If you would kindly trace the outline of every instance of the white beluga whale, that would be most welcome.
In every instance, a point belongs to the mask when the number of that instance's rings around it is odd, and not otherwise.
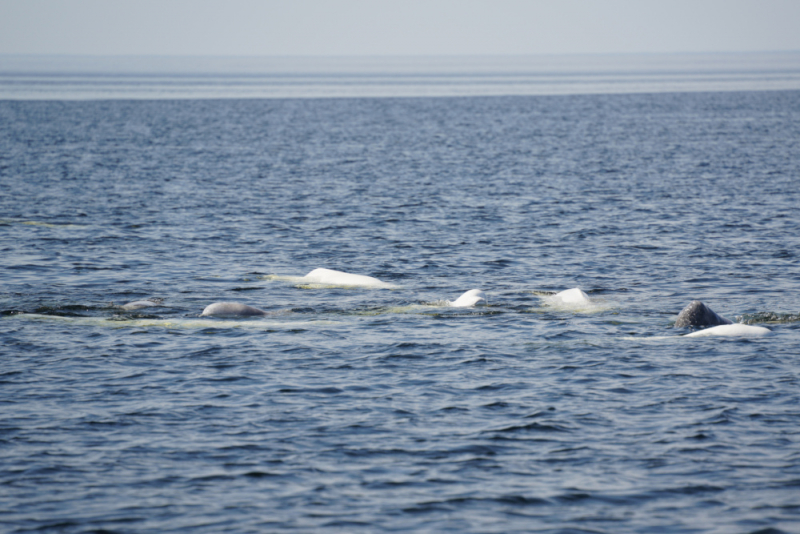
[[[562,291],[553,296],[549,299],[551,303],[567,305],[583,305],[590,304],[591,300],[589,296],[578,287]]]
[[[471,290],[467,291],[460,296],[454,302],[447,301],[448,305],[452,307],[471,307],[480,304],[487,305],[486,295],[482,290],[476,289]]]
[[[675,323],[675,328],[690,327],[699,327],[703,329],[687,334],[683,337],[713,337],[717,336],[732,337],[756,337],[771,334],[771,330],[764,327],[741,324],[735,324],[730,320],[716,313],[700,301],[694,300],[679,313]]]
[[[318,284],[334,286],[356,287],[379,288],[395,288],[396,286],[382,281],[376,278],[364,275],[354,274],[323,268],[317,268],[308,273],[305,277],[300,278],[300,282],[305,283]]]
[[[709,337],[737,337],[741,338],[758,337],[771,334],[771,330],[765,327],[736,323],[716,313],[700,301],[694,300],[679,313],[674,326],[678,328],[688,327],[701,329],[679,336],[660,336],[648,338],[653,340]],[[643,338],[630,338],[634,340]]]
[[[122,309],[127,310],[136,310],[149,307],[155,307],[160,306],[163,299],[144,299],[130,302],[121,306]]]
[[[267,316],[268,312],[245,304],[232,302],[217,302],[206,307],[201,314],[201,316],[228,317],[244,317]]]
[[[675,323],[675,328],[688,327],[700,327],[724,325],[732,325],[732,321],[717,314],[699,300],[692,300],[679,314]]]

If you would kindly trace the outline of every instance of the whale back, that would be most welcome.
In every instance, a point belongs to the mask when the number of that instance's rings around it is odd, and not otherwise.
[[[553,296],[553,300],[558,303],[570,305],[577,305],[588,304],[592,301],[589,296],[578,287],[562,291]]]
[[[201,314],[201,316],[234,317],[242,317],[263,316],[267,315],[267,312],[244,304],[231,302],[217,302],[206,307]]]
[[[455,301],[450,303],[450,306],[455,307],[470,307],[475,305],[482,301],[486,305],[486,297],[484,292],[478,289],[473,289],[464,293]]]
[[[681,311],[678,316],[675,323],[675,327],[690,327],[707,326],[728,325],[732,324],[732,321],[717,314],[712,310],[700,301],[694,300]]]
[[[317,268],[308,273],[302,280],[306,282],[336,286],[370,287],[385,288],[393,287],[392,285],[370,276],[354,274],[323,268]]]
[[[738,324],[724,324],[693,332],[683,337],[710,337],[714,336],[735,337],[757,337],[771,334],[773,332],[766,327]]]

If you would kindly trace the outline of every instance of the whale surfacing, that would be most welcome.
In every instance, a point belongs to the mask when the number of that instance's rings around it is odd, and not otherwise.
[[[679,314],[675,324],[675,328],[688,327],[699,327],[725,325],[732,325],[732,321],[717,314],[700,301],[694,300],[683,309]]]
[[[757,337],[767,335],[773,333],[768,328],[741,324],[724,324],[686,334],[684,337],[710,337],[714,336],[735,337]]]
[[[589,308],[593,307],[593,303],[588,295],[579,288],[575,288],[569,289],[547,297],[544,300],[547,305],[555,307],[561,307],[574,310],[576,309]]]
[[[487,304],[485,293],[478,289],[472,289],[462,294],[457,300],[452,302],[448,301],[449,306],[454,307],[471,307],[477,305],[481,300],[484,305]]]
[[[201,314],[201,316],[230,317],[243,317],[264,316],[268,315],[268,312],[244,304],[232,302],[217,302],[206,307]]]
[[[578,287],[563,291],[562,291],[553,296],[553,301],[560,304],[573,305],[582,305],[591,303],[590,297]]]
[[[300,280],[305,283],[314,283],[335,286],[358,287],[383,288],[394,288],[395,286],[370,276],[354,274],[323,268],[316,268]]]
[[[122,309],[127,310],[136,310],[149,307],[153,307],[160,306],[162,299],[146,299],[144,300],[139,300],[131,302],[121,306]]]

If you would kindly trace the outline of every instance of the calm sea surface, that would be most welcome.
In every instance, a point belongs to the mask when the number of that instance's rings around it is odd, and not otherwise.
[[[332,98],[234,98],[236,90],[217,98],[155,97],[148,89],[116,99],[92,73],[85,93],[55,80],[56,98],[6,94],[0,109],[0,528],[1,532],[299,532],[800,533],[800,86],[768,91],[697,85],[642,92],[623,79],[622,90],[585,94],[478,96],[432,98],[405,94],[400,72],[381,88],[414,98],[381,97],[325,83]],[[686,338],[673,324],[678,311],[695,298],[735,321],[766,326],[773,334],[757,338]],[[305,285],[293,279],[319,267],[378,277],[398,288],[376,289]],[[265,318],[229,319],[198,317],[206,305],[219,301],[242,302],[271,312]],[[577,308],[550,305],[548,296],[575,286],[589,293],[593,305]],[[442,304],[475,287],[488,293],[488,307],[450,308]],[[162,299],[160,306],[125,312],[118,305],[144,298]],[[20,82],[0,75],[0,90]]]

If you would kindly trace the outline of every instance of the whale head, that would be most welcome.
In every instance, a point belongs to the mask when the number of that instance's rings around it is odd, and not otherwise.
[[[675,323],[675,328],[688,327],[700,327],[724,325],[731,325],[732,321],[717,314],[699,300],[694,300],[683,309],[679,314]]]
[[[485,305],[487,302],[485,294],[482,290],[475,289],[464,292],[456,301],[450,303],[450,307],[471,307],[476,305],[481,302]]]

